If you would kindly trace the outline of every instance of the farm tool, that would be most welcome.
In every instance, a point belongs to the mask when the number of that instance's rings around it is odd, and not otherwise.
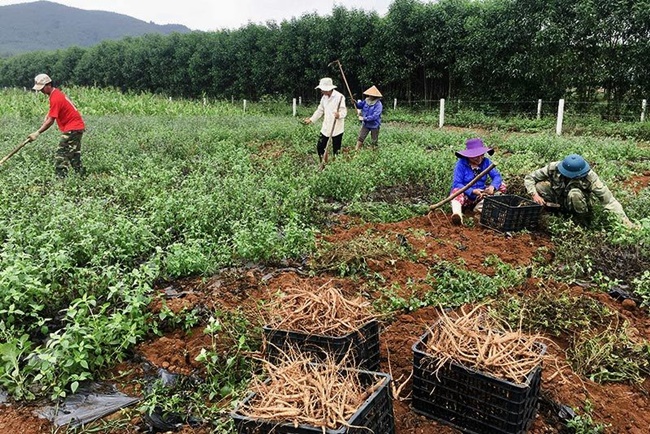
[[[339,59],[336,59],[328,64],[328,67],[334,65],[332,64],[337,64],[341,74],[350,98],[353,107],[356,107],[356,102],[354,97],[351,91],[345,75],[343,70],[342,65]]]
[[[470,182],[460,189],[441,201],[429,207],[429,212],[433,211],[452,200],[456,197],[464,192],[472,186],[482,177],[488,173],[494,168],[496,167],[496,163],[491,163],[488,167],[471,180]]]
[[[26,140],[16,147],[7,155],[0,160],[0,165],[4,164],[4,163],[20,150],[23,147],[32,141],[30,138],[26,139]]]

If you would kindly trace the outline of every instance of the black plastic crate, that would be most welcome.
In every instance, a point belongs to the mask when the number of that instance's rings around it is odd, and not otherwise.
[[[519,231],[524,229],[533,230],[538,227],[539,221],[541,215],[542,207],[533,201],[516,195],[495,195],[484,198],[480,221],[481,225],[503,232]]]
[[[379,326],[377,320],[371,320],[357,330],[340,337],[307,334],[302,332],[274,329],[267,326],[263,326],[263,333],[266,344],[266,358],[273,362],[279,358],[281,354],[291,348],[297,348],[302,352],[311,355],[315,361],[323,361],[329,356],[334,357],[335,361],[339,362],[346,356],[350,358],[350,366],[371,371],[379,371],[380,361]]]
[[[450,361],[436,371],[438,359],[434,356],[426,353],[426,343],[429,336],[428,331],[413,346],[414,359],[413,364],[412,400],[411,408],[416,412],[456,428],[466,433],[479,434],[524,434],[530,427],[537,412],[541,381],[541,364],[530,372],[523,384],[516,384],[461,365]],[[546,352],[546,346],[540,343],[536,343],[541,356]]]
[[[335,430],[327,429],[326,434],[395,434],[392,400],[390,385],[391,381],[390,375],[382,373],[365,371],[357,371],[362,385],[369,387],[381,379],[381,384],[366,400],[358,409],[347,422],[349,426],[343,426]],[[280,420],[274,421],[254,419],[238,414],[236,408],[231,414],[238,434],[323,434],[323,428],[305,425],[295,426],[289,422]],[[240,406],[252,399],[256,394],[250,393],[242,402]]]

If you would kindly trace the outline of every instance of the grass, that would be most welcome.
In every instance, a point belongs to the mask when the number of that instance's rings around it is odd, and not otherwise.
[[[211,274],[224,267],[251,262],[273,265],[314,257],[314,272],[332,270],[344,275],[367,272],[366,259],[410,257],[396,240],[367,235],[341,249],[315,242],[327,227],[332,209],[343,210],[372,221],[396,221],[427,211],[425,206],[447,197],[455,155],[468,137],[481,135],[498,150],[494,156],[505,179],[514,179],[569,152],[581,152],[588,158],[631,216],[643,226],[634,234],[613,225],[599,213],[593,227],[579,229],[559,222],[549,229],[560,246],[554,261],[534,271],[545,278],[585,279],[594,270],[594,249],[587,255],[582,245],[632,246],[650,241],[650,196],[647,188],[636,194],[624,188],[623,180],[650,167],[650,149],[624,137],[632,137],[625,124],[605,138],[596,135],[555,137],[533,122],[516,120],[514,130],[497,123],[487,133],[466,114],[464,123],[477,130],[438,130],[436,117],[387,111],[378,149],[344,154],[322,171],[316,170],[315,145],[319,128],[301,125],[286,109],[273,103],[250,104],[247,111],[228,102],[171,101],[150,95],[124,95],[112,90],[71,88],[66,90],[81,110],[88,126],[81,154],[89,176],[56,179],[52,160],[58,137],[53,128],[0,167],[0,386],[19,399],[65,396],[109,366],[128,357],[133,347],[154,334],[161,318],[153,318],[149,308],[157,284],[181,277]],[[429,304],[457,305],[491,296],[518,283],[522,270],[502,270],[495,280],[464,269],[461,264],[442,263],[431,270],[427,285],[435,285],[438,291],[411,299],[391,299],[389,308],[416,308]],[[48,102],[39,94],[0,89],[0,153],[5,155],[42,121]],[[172,327],[188,327],[208,321],[190,311],[164,320]],[[404,202],[394,201],[388,193],[414,185],[425,186]],[[349,118],[344,137],[344,149],[353,149],[358,125]],[[647,303],[647,275],[639,273],[631,282]],[[301,106],[298,119],[312,109]],[[568,264],[577,264],[579,273],[572,273]],[[537,131],[522,135],[511,131]]]

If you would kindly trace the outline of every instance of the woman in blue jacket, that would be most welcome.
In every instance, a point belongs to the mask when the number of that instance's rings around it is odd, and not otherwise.
[[[358,138],[356,145],[356,150],[359,150],[362,146],[369,132],[371,136],[371,144],[375,147],[377,145],[383,107],[381,102],[382,94],[374,85],[362,93],[366,99],[357,101],[356,105],[360,112],[359,118],[362,122],[362,126]]]
[[[484,196],[494,195],[496,192],[505,193],[506,187],[498,170],[494,168],[482,176],[473,186],[467,189],[464,193],[457,196],[451,201],[452,211],[452,223],[456,225],[462,224],[462,209],[471,209],[479,214],[482,210]],[[484,154],[492,155],[494,150],[485,146],[481,138],[472,138],[465,141],[466,149],[455,153],[458,158],[454,171],[451,191],[450,195],[461,189],[492,163]]]

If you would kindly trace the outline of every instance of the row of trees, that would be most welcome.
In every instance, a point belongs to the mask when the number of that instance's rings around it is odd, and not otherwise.
[[[441,0],[430,4],[415,0],[394,0],[384,18],[372,12],[335,7],[329,17],[310,14],[281,23],[251,24],[239,29],[162,36],[155,35],[104,42],[90,48],[75,47],[54,52],[34,52],[0,60],[0,86],[29,86],[37,73],[47,72],[60,84],[90,86],[112,86],[126,91],[163,93],[171,96],[257,99],[269,97],[316,99],[314,87],[321,76],[332,76],[343,88],[338,69],[327,65],[337,58],[341,61],[351,88],[358,98],[363,89],[375,83],[385,95],[405,100],[431,100],[441,98],[520,101],[574,96],[586,101],[604,95],[606,100],[619,102],[647,98],[650,91],[650,0]]]

